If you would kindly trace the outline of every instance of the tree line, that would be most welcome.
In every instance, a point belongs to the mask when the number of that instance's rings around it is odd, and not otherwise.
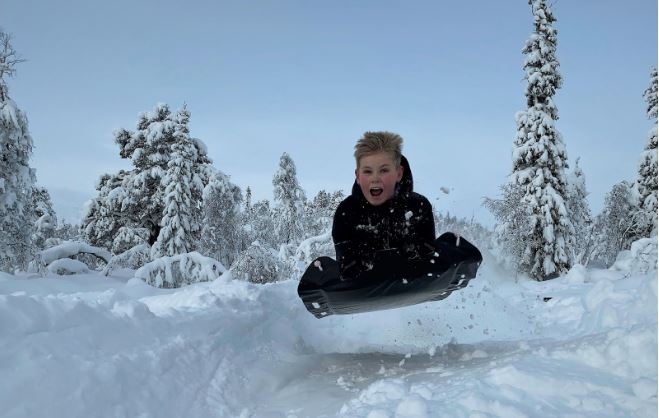
[[[173,112],[167,104],[159,103],[151,111],[140,113],[135,129],[119,129],[113,133],[120,158],[130,161],[130,169],[102,175],[80,226],[58,225],[48,191],[36,184],[36,174],[29,164],[33,145],[25,115],[9,97],[7,79],[15,74],[15,66],[22,61],[11,47],[10,35],[0,32],[0,271],[27,270],[39,251],[68,239],[77,239],[112,251],[114,267],[139,268],[156,260],[168,259],[184,254],[199,253],[185,262],[203,263],[204,258],[220,262],[237,277],[261,283],[292,277],[318,255],[332,255],[331,222],[337,204],[345,197],[341,191],[321,191],[309,200],[298,180],[294,161],[284,152],[272,181],[274,199],[253,202],[250,189],[243,191],[226,174],[214,167],[203,141],[189,134],[190,111],[185,106]],[[482,246],[493,248],[502,260],[517,271],[540,281],[563,274],[573,265],[595,263],[610,267],[619,252],[638,239],[657,236],[657,69],[652,68],[649,87],[644,92],[648,118],[653,121],[634,181],[621,181],[607,194],[603,212],[593,217],[588,206],[585,176],[577,160],[570,171],[565,143],[556,125],[558,111],[552,97],[563,84],[556,53],[557,37],[555,18],[545,0],[530,0],[534,29],[524,47],[527,108],[516,114],[517,133],[513,143],[512,168],[508,182],[501,186],[502,196],[483,201],[498,221],[493,232],[475,222],[435,213],[437,231],[454,230]]]

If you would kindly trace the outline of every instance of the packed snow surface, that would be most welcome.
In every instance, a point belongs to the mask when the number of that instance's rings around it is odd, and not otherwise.
[[[136,278],[131,270],[115,271],[108,277],[96,273],[38,278],[0,274],[0,415],[7,417],[435,417],[657,417],[657,271],[597,270],[577,266],[559,279],[539,283],[516,277],[498,267],[487,252],[478,277],[443,301],[394,310],[317,319],[306,311],[296,293],[297,280],[261,286],[231,279],[228,272],[215,281],[171,289],[156,289]]]

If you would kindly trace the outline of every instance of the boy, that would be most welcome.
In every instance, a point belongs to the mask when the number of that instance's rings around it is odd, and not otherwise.
[[[401,152],[403,140],[398,134],[384,132],[366,132],[355,146],[355,156],[357,167],[355,171],[356,178],[351,194],[338,207],[334,216],[332,235],[335,246],[337,259],[343,279],[354,278],[371,269],[377,251],[394,249],[406,260],[413,264],[417,260],[421,260],[434,251],[435,231],[432,207],[425,197],[413,191],[413,180],[409,164]]]

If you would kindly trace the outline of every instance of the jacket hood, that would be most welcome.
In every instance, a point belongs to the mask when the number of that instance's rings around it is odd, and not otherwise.
[[[401,165],[403,168],[403,175],[401,181],[397,183],[396,192],[395,196],[407,196],[413,192],[413,177],[409,163],[405,156],[401,156]],[[360,187],[355,180],[352,189],[352,195],[354,196],[361,197],[365,199]]]

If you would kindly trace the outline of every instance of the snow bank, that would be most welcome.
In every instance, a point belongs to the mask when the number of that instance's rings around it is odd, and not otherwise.
[[[6,417],[56,416],[225,417],[300,417],[317,416],[366,417],[465,417],[657,416],[657,273],[642,274],[574,267],[568,275],[548,282],[518,281],[486,257],[476,280],[444,301],[388,311],[317,319],[307,312],[296,294],[296,280],[260,285],[233,279],[225,273],[216,280],[175,288],[153,288],[141,278],[122,280],[94,273],[41,281],[0,274],[0,404]]]

